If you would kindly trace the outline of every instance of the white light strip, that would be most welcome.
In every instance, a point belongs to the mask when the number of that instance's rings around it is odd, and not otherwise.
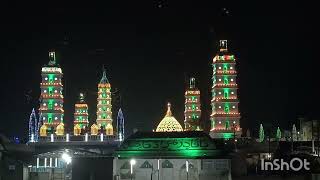
[[[37,158],[36,163],[36,168],[39,168],[39,158]]]
[[[49,163],[49,167],[52,167],[52,158],[50,158]]]
[[[69,142],[69,139],[70,137],[68,133],[66,135],[66,142]]]
[[[47,158],[45,158],[44,161],[44,168],[48,167],[47,166]]]
[[[59,159],[55,158],[55,167],[58,167],[58,160]]]
[[[55,135],[51,134],[51,142],[54,142],[54,136]]]
[[[189,168],[189,163],[190,162],[186,161],[186,172],[188,172]]]
[[[104,138],[104,136],[102,132],[100,135],[100,141],[103,142]]]
[[[85,140],[87,143],[88,139],[88,133],[86,133],[85,136]]]

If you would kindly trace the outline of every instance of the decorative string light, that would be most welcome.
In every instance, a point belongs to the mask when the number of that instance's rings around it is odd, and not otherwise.
[[[229,117],[235,119],[232,124],[239,124],[238,121],[240,117],[240,114],[237,109],[237,106],[233,105],[238,103],[237,99],[238,99],[236,95],[234,95],[236,91],[237,85],[235,82],[236,80],[237,71],[235,69],[236,64],[234,55],[228,54],[227,44],[227,40],[220,40],[220,52],[213,59],[213,65],[212,63],[213,68],[212,81],[213,85],[212,86],[212,96],[211,103],[212,107],[211,120],[212,122],[211,131],[216,132],[221,132],[222,137],[226,138],[230,138],[230,134],[232,131],[229,127]],[[237,132],[241,129],[238,125],[236,128]],[[215,127],[215,122],[218,122],[217,127]],[[218,119],[220,121],[215,121]],[[218,109],[215,108],[218,107]]]

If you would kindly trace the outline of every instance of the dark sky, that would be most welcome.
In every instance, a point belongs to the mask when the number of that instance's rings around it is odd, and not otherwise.
[[[122,97],[122,106],[125,117],[127,131],[131,132],[133,128],[148,130],[154,129],[164,115],[167,101],[172,102],[173,114],[183,124],[184,92],[187,77],[195,76],[202,95],[202,120],[208,123],[210,113],[211,59],[216,54],[218,39],[229,39],[229,50],[234,53],[238,59],[238,74],[241,120],[242,127],[257,130],[259,122],[268,123],[285,128],[299,117],[318,118],[319,84],[315,60],[311,50],[313,46],[313,32],[314,22],[305,18],[305,11],[291,4],[255,4],[245,3],[228,6],[224,5],[186,1],[182,3],[162,0],[145,2],[110,2],[106,4],[95,5],[91,4],[66,7],[60,4],[53,4],[49,6],[27,8],[23,6],[3,8],[1,31],[1,61],[2,93],[0,133],[11,135],[26,135],[29,117],[32,107],[38,108],[39,87],[41,66],[48,62],[47,53],[49,49],[56,49],[58,56],[58,61],[63,70],[66,90],[65,99],[65,120],[68,125],[72,122],[74,106],[79,91],[86,91],[91,121],[95,120],[97,83],[101,76],[101,68],[104,63],[113,89],[118,88]],[[32,95],[33,101],[27,101],[26,94]],[[113,113],[117,114],[117,109],[113,108]]]

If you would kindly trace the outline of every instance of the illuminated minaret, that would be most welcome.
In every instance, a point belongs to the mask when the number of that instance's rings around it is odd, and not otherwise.
[[[237,95],[237,86],[236,79],[237,75],[236,68],[236,60],[234,56],[228,52],[227,44],[227,40],[220,40],[219,51],[213,59],[213,71],[212,80],[213,84],[212,89],[212,98],[211,103],[212,107],[211,122],[211,127],[210,136],[213,138],[223,138],[227,139],[232,138],[235,136],[241,136],[240,119],[240,114],[238,110],[238,106],[239,102]]]
[[[62,80],[63,74],[61,69],[56,61],[56,55],[53,51],[49,53],[49,63],[42,68],[42,72],[41,74],[42,78],[42,82],[40,83],[41,89],[40,102],[40,106],[39,110],[43,121],[43,124],[47,126],[50,131],[53,126],[54,130],[60,123],[63,123],[64,112],[63,105],[63,89]]]
[[[80,93],[79,98],[79,103],[78,101],[75,105],[74,120],[74,127],[77,123],[82,129],[88,127],[89,122],[88,119],[88,106],[84,99],[85,99],[85,95],[82,93]]]
[[[185,93],[185,109],[184,114],[185,118],[184,121],[185,127],[185,131],[191,131],[200,130],[200,124],[201,110],[200,95],[200,91],[196,88],[195,83],[195,78],[190,78],[189,86],[188,87]]]
[[[106,72],[104,68],[103,71],[103,75],[98,85],[98,89],[97,108],[97,121],[96,121],[99,127],[103,126],[105,128],[110,123],[109,128],[111,124],[111,128],[112,126],[112,114],[111,95],[111,86],[106,76]]]

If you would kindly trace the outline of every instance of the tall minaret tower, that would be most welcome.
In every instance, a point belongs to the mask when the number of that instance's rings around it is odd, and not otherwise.
[[[195,83],[195,78],[190,78],[190,79],[188,88],[186,89],[185,96],[185,109],[184,114],[185,118],[184,121],[185,127],[185,131],[191,131],[200,130],[200,124],[201,110],[200,95],[200,91],[196,88]]]
[[[99,127],[103,126],[105,128],[109,123],[112,127],[112,114],[111,95],[111,86],[106,76],[106,72],[104,68],[103,70],[103,75],[98,85],[98,89],[97,108],[97,121],[96,121]]]
[[[79,96],[79,101],[75,104],[74,121],[74,127],[77,123],[78,124],[80,128],[84,128],[88,127],[89,123],[88,118],[88,106],[86,102],[85,101],[85,97],[84,93],[80,93]]]
[[[42,81],[40,84],[41,91],[40,100],[40,106],[39,110],[44,125],[48,126],[48,129],[55,128],[61,123],[63,123],[64,112],[63,105],[63,89],[62,80],[63,74],[61,69],[56,62],[56,55],[54,51],[50,51],[49,54],[49,64],[42,67],[42,71],[41,75],[42,77]]]
[[[212,107],[211,122],[211,127],[210,136],[213,138],[223,138],[227,139],[242,135],[241,134],[241,131],[239,119],[240,119],[240,114],[238,110],[238,106],[239,102],[237,95],[237,86],[236,79],[237,75],[236,68],[236,60],[234,56],[228,52],[227,44],[227,40],[220,40],[219,47],[219,51],[213,59],[213,72],[212,79],[213,83],[212,90],[212,98],[211,103]]]

